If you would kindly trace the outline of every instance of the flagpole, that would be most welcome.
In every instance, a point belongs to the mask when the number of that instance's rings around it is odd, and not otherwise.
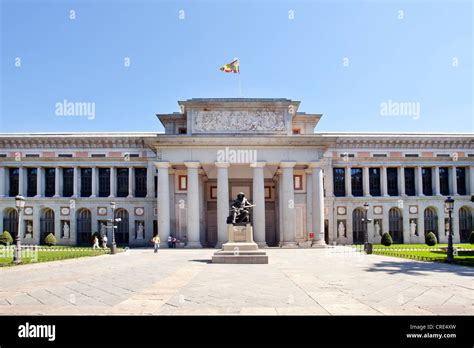
[[[242,96],[241,81],[240,72],[239,70],[238,76],[239,92],[239,97],[243,97]]]

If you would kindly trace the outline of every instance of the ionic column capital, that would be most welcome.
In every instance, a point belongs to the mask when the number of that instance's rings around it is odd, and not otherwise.
[[[280,167],[283,168],[293,168],[296,164],[296,162],[294,161],[284,161],[280,162]]]
[[[230,165],[230,163],[228,162],[215,162],[215,166],[219,168],[228,168]]]
[[[157,162],[154,162],[155,167],[158,169],[167,169],[171,167],[170,163],[167,161],[161,161]]]
[[[256,161],[258,162],[254,162],[250,164],[250,167],[255,168],[261,168],[265,167],[266,163],[265,161]]]
[[[200,168],[201,165],[199,161],[185,161],[184,164],[187,168]]]

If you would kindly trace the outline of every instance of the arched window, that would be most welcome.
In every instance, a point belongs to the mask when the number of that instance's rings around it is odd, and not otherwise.
[[[472,230],[473,230],[472,215],[469,207],[461,207],[459,210],[459,227],[460,239],[461,243],[466,243],[469,241],[469,237]]]
[[[117,228],[115,230],[115,239],[117,244],[128,244],[129,242],[129,215],[126,209],[118,209],[115,213],[115,218],[119,218],[122,220],[116,223]]]
[[[85,208],[77,210],[76,217],[77,243],[79,245],[90,245],[92,240],[91,219],[91,211]]]
[[[40,243],[44,243],[44,238],[50,233],[55,234],[55,219],[54,212],[52,209],[46,208],[41,211],[40,222]]]
[[[18,217],[17,210],[12,208],[9,208],[5,210],[3,222],[3,229],[2,234],[4,230],[5,231],[8,231],[14,239],[16,237],[18,225]]]
[[[436,236],[439,242],[438,229],[438,218],[436,210],[432,207],[429,207],[425,209],[424,214],[424,229],[425,235],[430,232],[433,232]]]
[[[393,240],[393,242],[399,244],[403,243],[403,218],[400,209],[396,208],[391,208],[389,211],[389,232]]]
[[[367,226],[366,222],[362,220],[365,218],[365,213],[366,215],[365,209],[361,208],[358,208],[353,211],[352,215],[353,233],[353,244],[363,244],[365,241],[365,234]]]

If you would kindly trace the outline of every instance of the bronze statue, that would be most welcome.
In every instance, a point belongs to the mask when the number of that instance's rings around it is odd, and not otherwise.
[[[232,225],[241,224],[245,224],[250,222],[250,213],[248,208],[255,207],[245,198],[245,194],[241,191],[237,196],[237,197],[233,202],[231,208],[231,213],[227,219],[227,224],[234,224]]]

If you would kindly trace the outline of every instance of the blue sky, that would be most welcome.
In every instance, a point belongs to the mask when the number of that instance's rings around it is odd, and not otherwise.
[[[0,132],[137,131],[159,132],[164,130],[154,114],[178,111],[177,100],[201,97],[239,97],[237,75],[220,72],[219,67],[237,57],[241,59],[242,97],[283,97],[301,101],[300,111],[324,114],[316,131],[350,131],[473,132],[473,6],[471,1],[156,1],[149,0],[127,1],[47,1],[1,0],[1,87]],[[64,101],[95,103],[95,119],[79,116],[56,116],[55,104]],[[381,115],[381,103],[390,101],[419,103],[421,117]],[[130,60],[130,67],[123,66],[127,56]],[[21,59],[21,66],[15,66],[17,57]],[[70,19],[71,10],[75,11],[75,19]],[[294,19],[290,19],[290,11],[294,11]],[[178,17],[184,11],[184,20]]]

